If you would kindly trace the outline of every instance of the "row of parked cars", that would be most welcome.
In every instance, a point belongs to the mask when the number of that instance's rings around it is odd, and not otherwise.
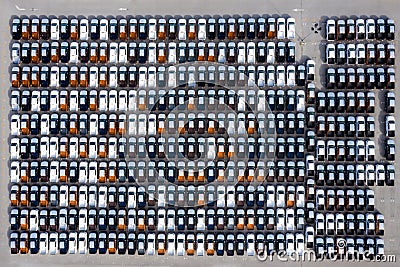
[[[12,19],[11,32],[14,40],[24,39],[27,40],[31,39],[72,40],[133,40],[137,39],[144,40],[176,40],[174,39],[183,40],[230,39],[253,39],[257,38],[262,39],[268,38],[269,39],[295,39],[295,18],[271,17],[265,18],[261,17],[237,18],[232,17],[228,18],[192,18],[188,19],[182,18],[160,18],[117,18],[93,18],[89,20],[86,18],[54,18],[16,18]]]
[[[340,18],[338,19],[328,19],[326,22],[326,38],[328,41],[341,40],[355,40],[353,39],[362,40],[395,40],[395,23],[393,19],[387,18],[350,18],[344,19]]]
[[[109,90],[105,89],[99,90],[44,90],[11,90],[10,104],[12,111],[55,112],[63,111],[82,112],[95,111],[108,112],[130,112],[151,110],[156,111],[163,111],[160,115],[177,115],[172,110],[186,110],[190,112],[210,110],[210,113],[216,109],[223,113],[230,112],[246,112],[285,111],[293,111],[304,112],[306,102],[315,102],[315,90],[309,85],[308,96],[303,89],[273,90],[228,90],[224,89],[196,90],[192,89],[186,90],[182,89],[176,90],[147,90],[143,89],[137,90]],[[362,92],[358,94],[357,102],[354,93],[348,92],[349,104],[348,110],[353,109],[355,104],[361,109],[365,102],[365,96]],[[368,109],[372,108],[373,93],[367,95]],[[323,94],[318,94],[319,105],[323,103]],[[328,97],[327,102],[331,104],[332,99]],[[164,114],[166,110],[170,114]]]
[[[74,63],[117,63],[124,64],[143,63],[159,64],[167,63],[171,64],[200,61],[247,64],[264,63],[272,64],[277,63],[295,63],[295,43],[293,42],[233,42],[188,42],[172,42],[168,43],[162,42],[158,43],[152,42],[148,43],[142,42],[138,43],[134,42],[113,42],[109,44],[106,42],[96,43],[98,42],[56,42],[21,42],[12,43],[11,56],[13,64],[47,63]]]
[[[12,184],[10,198],[12,206],[48,207],[46,206],[59,207],[100,208],[113,208],[118,207],[122,209],[127,208],[131,209],[155,206],[159,207],[174,206],[203,207],[203,206],[220,208],[251,207],[255,206],[262,207],[277,208],[291,207],[304,208],[306,199],[313,200],[315,192],[314,184],[307,185],[307,191],[303,185],[255,185],[206,185],[194,186],[193,184],[186,186],[165,185],[156,183],[144,186],[128,185],[129,186],[121,185],[116,186],[112,185],[88,185],[84,184],[79,186],[63,184],[59,185],[24,185]]]
[[[11,206],[48,207],[110,208],[131,209],[150,207],[156,206],[162,209],[166,206],[224,208],[252,207],[281,208],[306,208],[310,202],[315,202],[315,206],[318,211],[324,210],[351,211],[374,210],[374,191],[370,189],[364,189],[363,185],[352,189],[345,189],[329,187],[325,189],[319,189],[320,183],[309,178],[306,188],[302,185],[255,185],[201,185],[197,187],[193,185],[183,186],[156,184],[150,184],[146,186],[126,185],[79,185],[81,186],[63,184],[59,185],[24,185],[12,184],[10,196]],[[376,165],[381,168],[379,172],[383,170],[383,165]]]
[[[330,89],[334,88],[343,89],[345,88],[350,89],[356,88],[359,89],[365,89],[363,88],[372,89],[376,88],[379,89],[395,89],[395,72],[394,68],[381,68],[383,67],[375,68],[370,68],[328,68],[326,72],[326,88]]]
[[[285,158],[304,158],[306,147],[306,143],[303,137],[288,137],[286,138],[280,137],[276,140],[273,138],[217,137],[199,138],[191,137],[167,138],[161,137],[157,139],[153,137],[147,139],[133,137],[128,139],[112,137],[108,138],[104,137],[73,137],[69,138],[65,137],[35,137],[30,139],[26,138],[13,138],[11,141],[11,160],[26,159],[49,159],[68,158],[72,159],[85,158],[94,159],[98,158],[115,159],[121,159],[133,157],[143,158],[145,157],[162,159],[167,157],[171,159],[185,157],[190,159],[200,157],[208,160],[241,159],[251,159],[253,158],[262,159],[270,157]],[[374,156],[374,146],[367,141],[367,147],[368,155],[367,159],[371,160]],[[335,158],[335,153],[331,151],[331,142],[328,142],[328,158]],[[317,145],[317,150],[324,150],[324,145],[322,140],[318,140]],[[344,159],[346,153],[341,151],[337,158]],[[352,156],[349,149],[347,158]],[[357,144],[361,146],[361,142],[365,142],[360,140]],[[350,145],[350,139],[347,143]],[[359,157],[361,161],[361,154]]]
[[[313,160],[309,160],[306,166],[303,160],[293,161],[294,160],[265,161],[258,161],[251,160],[247,162],[241,161],[216,161],[218,162],[201,160],[197,163],[190,163],[186,164],[182,162],[176,163],[175,160],[167,162],[161,160],[157,162],[152,161],[148,162],[139,160],[126,162],[124,161],[96,161],[92,162],[80,161],[50,161],[13,162],[10,167],[11,180],[17,182],[51,182],[92,183],[119,182],[123,183],[128,182],[162,181],[167,180],[172,183],[177,182],[183,183],[196,181],[200,183],[217,181],[238,182],[251,182],[255,180],[262,181],[266,180],[270,182],[277,181],[282,182],[286,180],[290,182],[296,181],[303,182],[306,176],[306,169],[309,175],[313,175],[315,169]]]
[[[358,90],[357,92],[349,91],[318,91],[316,98],[316,111],[319,113],[341,113],[345,112],[352,113],[374,113],[375,111],[376,103],[375,92],[371,91],[366,91]],[[385,106],[385,110],[394,110],[395,106],[395,96],[393,92],[389,92],[384,96],[386,97]]]
[[[104,113],[98,114],[79,114],[73,113],[69,115],[64,113],[60,114],[54,113],[50,115],[48,114],[15,114],[11,116],[11,133],[13,136],[24,135],[35,135],[39,134],[45,136],[49,139],[49,135],[83,135],[96,136],[100,135],[121,136],[127,135],[129,137],[136,135],[140,137],[154,137],[166,134],[216,134],[217,138],[224,134],[233,135],[238,134],[238,137],[248,138],[250,136],[257,134],[304,134],[306,125],[304,113],[288,113],[267,114],[267,119],[263,113],[256,114],[252,113],[240,113],[236,114],[231,112],[227,114],[221,113],[217,114],[211,113],[207,115],[203,113],[196,114],[192,113],[187,114],[182,113],[170,115],[166,118],[165,114],[148,114],[141,114],[137,117],[136,114],[129,114],[127,119],[125,114],[118,115],[113,113],[108,115]],[[373,135],[374,127],[372,120],[367,122],[372,125],[367,125],[369,131],[373,131],[367,135]],[[315,118],[311,113],[308,118],[310,123],[315,124]],[[331,119],[328,123],[327,135],[331,128],[334,130],[334,126],[329,125]],[[325,127],[319,130],[318,137],[324,132]],[[366,131],[365,127],[360,130],[360,136]],[[17,138],[14,142],[18,144],[21,142]],[[350,125],[346,127],[352,127],[355,125]]]
[[[329,115],[327,116],[321,116],[313,117],[313,121],[315,124],[317,129],[316,130],[317,137],[356,137],[360,138],[365,137],[374,137],[375,133],[375,122],[374,117],[370,116],[339,116],[340,115],[333,116]]]
[[[338,43],[334,44],[330,43],[326,45],[326,64],[336,64],[341,65],[345,64],[372,65],[376,64],[379,65],[394,65],[395,61],[395,45],[390,43],[386,44],[379,43],[381,44],[368,43],[366,44],[360,43],[356,44],[348,43],[350,44]]]
[[[305,209],[301,208],[263,208],[254,209],[250,208],[226,209],[191,209],[193,208],[164,209],[113,209],[59,208],[61,209],[29,209],[11,209],[11,226],[13,230],[32,231],[93,231],[97,230],[102,231],[127,231],[170,232],[187,230],[200,232],[207,231],[221,231],[226,230],[231,231],[256,230],[283,231],[294,232],[306,229]],[[363,235],[372,236],[382,234],[384,230],[384,221],[380,214],[368,213],[346,213],[348,214],[330,212],[322,213],[316,212],[315,229],[316,235]]]
[[[11,253],[32,254],[95,254],[124,254],[181,256],[203,256],[208,255],[229,256],[240,255],[255,256],[261,251],[270,256],[277,251],[284,251],[289,255],[295,254],[301,257],[306,249],[315,249],[318,257],[334,257],[335,249],[339,255],[345,255],[353,259],[363,259],[366,250],[372,255],[384,255],[384,241],[380,238],[356,236],[342,237],[314,237],[312,229],[305,233],[286,233],[281,232],[264,234],[258,233],[217,234],[213,233],[167,233],[150,233],[118,232],[78,232],[74,231],[57,233],[57,232],[44,233],[12,232],[10,240]],[[345,246],[340,245],[345,242]]]
[[[154,89],[157,87],[168,87],[172,89],[186,86],[190,88],[207,86],[212,87],[232,86],[237,87],[285,87],[304,86],[309,78],[314,76],[315,69],[308,64],[307,70],[304,65],[295,65],[261,66],[241,66],[236,67],[232,66],[221,66],[217,67],[213,66],[199,66],[179,67],[171,66],[166,69],[165,67],[143,67],[109,66],[93,66],[89,68],[88,66],[40,66],[31,66],[18,67],[14,66],[11,71],[11,80],[12,86],[16,88],[23,87],[75,87],[90,88],[107,87],[111,88],[124,87],[134,87]]]
[[[352,186],[356,185],[361,186],[371,186],[375,185],[379,186],[388,185],[394,185],[394,177],[395,173],[393,165],[390,164],[386,165],[380,163],[364,164],[360,163],[354,164],[339,164],[327,163],[325,164],[317,163],[315,169],[316,183],[320,186],[326,185],[331,186],[337,185],[338,186]]]
[[[356,160],[357,162],[364,161],[375,161],[375,144],[373,140],[364,140],[360,139],[352,140],[353,139],[345,140],[327,140],[317,140],[316,157],[318,161],[322,161],[326,160],[331,161],[352,161]]]

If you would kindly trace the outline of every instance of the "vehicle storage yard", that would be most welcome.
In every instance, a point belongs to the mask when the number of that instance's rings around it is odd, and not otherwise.
[[[250,260],[254,265],[281,264],[278,260],[262,262],[255,255],[258,249],[303,253],[307,249],[319,251],[346,248],[347,251],[363,251],[399,257],[399,188],[394,174],[398,167],[395,121],[399,111],[396,107],[396,51],[398,47],[398,4],[389,0],[378,7],[371,3],[358,7],[356,1],[333,7],[331,2],[318,6],[317,1],[300,1],[293,3],[265,4],[265,12],[250,5],[219,6],[222,10],[182,5],[179,10],[169,10],[175,3],[162,7],[122,0],[102,9],[91,9],[89,0],[79,10],[41,5],[10,4],[4,10],[13,33],[12,41],[9,28],[2,26],[4,48],[0,55],[10,66],[2,65],[4,96],[2,100],[2,137],[9,142],[9,149],[3,148],[2,189],[5,206],[2,211],[2,252],[8,262],[7,266],[58,264],[61,256],[64,265],[132,265],[165,265],[202,264],[239,266]],[[289,261],[288,265],[312,265],[317,263]],[[66,255],[9,255],[13,253]]]

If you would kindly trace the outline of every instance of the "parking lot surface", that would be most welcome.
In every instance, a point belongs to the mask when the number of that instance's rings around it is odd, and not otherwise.
[[[42,2],[36,5],[27,6],[23,3],[9,3],[3,11],[8,19],[13,14],[52,14],[56,15],[60,14],[89,15],[104,14],[116,15],[120,14],[173,15],[200,15],[229,14],[285,14],[295,18],[297,35],[296,42],[296,59],[303,64],[305,56],[315,60],[318,67],[323,65],[321,58],[325,58],[325,46],[320,46],[323,34],[314,32],[310,27],[319,28],[314,23],[319,23],[323,30],[326,25],[322,23],[329,17],[345,15],[372,15],[383,15],[398,20],[395,2],[388,1],[378,7],[372,3],[358,7],[356,1],[349,3],[336,3],[326,2],[326,5],[320,5],[313,1],[305,1],[287,4],[283,2],[270,4],[247,3],[234,5],[221,2],[217,4],[213,3],[208,7],[204,3],[179,5],[178,10],[174,1],[167,1],[160,6],[155,3],[145,3],[126,1],[121,1],[99,7],[94,7],[91,1],[78,4],[69,10],[60,4],[55,6]],[[385,215],[385,254],[396,254],[399,258],[398,241],[399,225],[395,222],[399,217],[398,209],[393,209],[398,203],[399,190],[397,186],[393,187],[372,187],[375,192],[375,200],[376,210]],[[105,265],[110,264],[127,265],[132,263],[132,258],[140,265],[176,265],[192,263],[192,259],[185,256],[183,260],[178,259],[154,257],[154,259],[137,256],[124,256],[120,257],[111,255],[99,256],[74,256],[69,255],[62,257],[67,266],[74,261],[79,264],[97,264],[98,261]],[[6,241],[1,244],[2,251],[9,262],[8,266],[19,266],[25,263],[41,265],[48,260],[49,265],[58,262],[57,257],[46,256],[42,257],[33,256],[22,256],[12,257],[8,255],[9,248]],[[376,125],[375,142],[380,143],[378,137],[385,134],[384,122],[384,114],[381,110],[383,106],[384,98],[378,90],[372,90],[375,94],[377,105],[374,115]],[[194,264],[201,264],[205,262],[212,265],[240,266],[244,263],[241,258],[215,257],[204,259],[193,259]],[[9,114],[7,90],[4,90],[2,99],[3,103],[2,118],[1,122],[3,126],[1,132],[4,141],[8,140],[9,136],[9,118],[4,115]],[[2,26],[4,35],[3,48],[0,55],[4,62],[9,62],[9,32],[6,26]],[[9,177],[8,170],[8,146],[4,146],[2,150],[2,166],[1,171],[3,177]],[[7,68],[8,64],[3,64],[1,68],[3,88],[9,88],[8,78],[10,69]],[[3,240],[7,240],[7,234],[8,216],[5,205],[2,211],[3,229],[2,234]],[[3,179],[1,188],[4,192],[2,199],[5,203],[9,203],[8,196],[8,179]],[[325,87],[325,71],[322,71],[320,76],[316,75],[316,88]],[[383,146],[377,146],[377,160],[384,159]],[[258,263],[256,259],[249,259],[256,264],[280,264],[278,261]],[[289,263],[289,265],[302,265],[299,263]],[[399,28],[397,24],[396,35],[397,37]],[[308,263],[302,263],[306,266],[313,265]],[[265,8],[265,12],[260,12],[261,8]],[[398,41],[393,42],[397,48]],[[395,117],[397,117],[398,109],[396,109]],[[331,14],[333,9],[336,14]],[[397,161],[394,168],[398,167]],[[399,145],[397,139],[395,145]],[[8,21],[3,25],[8,25]]]

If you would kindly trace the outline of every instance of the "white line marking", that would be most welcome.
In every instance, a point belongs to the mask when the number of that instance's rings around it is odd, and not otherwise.
[[[304,11],[304,9],[300,9],[296,8],[292,10],[295,12],[300,12]]]
[[[125,8],[122,7],[117,10],[121,11],[127,11],[129,9]]]
[[[25,8],[21,8],[17,5],[15,5],[15,6],[18,11],[22,11],[27,10]]]

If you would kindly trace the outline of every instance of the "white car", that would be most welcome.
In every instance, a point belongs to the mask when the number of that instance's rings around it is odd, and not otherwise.
[[[335,20],[331,19],[328,19],[326,25],[326,37],[328,41],[331,40],[335,40],[336,38],[336,24]]]
[[[118,43],[114,42],[112,42],[111,44],[110,42],[109,49],[109,63],[117,63],[118,61]]]
[[[71,232],[69,233],[68,246],[69,250],[69,254],[75,254],[77,252],[78,242],[78,237],[76,232]]]
[[[185,254],[185,243],[186,245],[185,238],[185,234],[178,234],[177,239],[177,249],[176,251],[178,256],[184,256]]]
[[[277,66],[276,71],[276,85],[280,87],[285,86],[285,67],[281,65],[279,66]]]
[[[295,26],[296,28],[295,19],[293,18],[288,18],[286,22],[287,24],[287,38],[290,39],[294,39],[295,37]]]
[[[48,250],[48,233],[46,232],[42,232],[41,234],[40,232],[39,245],[39,251],[41,255],[47,254]]]
[[[126,63],[127,61],[127,43],[125,42],[121,42],[120,44],[119,42],[118,59],[118,63]]]
[[[108,40],[108,20],[106,19],[101,19],[100,22],[100,39],[101,41],[105,41]]]
[[[54,255],[58,253],[58,233],[50,233],[49,242],[49,253],[50,255]]]
[[[12,62],[15,64],[19,64],[20,62],[21,45],[18,43],[14,43],[12,46],[11,54]]]
[[[198,27],[197,31],[198,35],[198,40],[203,41],[206,39],[206,19],[199,19],[198,22]]]
[[[52,19],[51,22],[50,30],[51,32],[50,39],[53,40],[59,40],[60,36],[59,31],[59,19]]]
[[[283,17],[277,19],[277,38],[280,39],[285,39],[286,37],[286,23],[285,18],[281,18]]]
[[[186,19],[179,19],[178,24],[178,39],[181,40],[186,40],[187,36],[187,31],[186,27],[187,29],[186,23],[187,25]]]
[[[139,70],[139,88],[146,88],[147,86],[147,67],[140,67]]]
[[[154,19],[149,19],[148,24],[148,39],[152,41],[153,41],[157,39],[157,29],[156,31],[157,24],[157,20],[153,18]]]
[[[80,22],[79,30],[79,34],[80,40],[88,40],[89,36],[89,23],[87,19],[81,19]]]
[[[296,79],[295,70],[295,66],[291,65],[287,66],[286,75],[287,73],[287,86],[291,86],[292,87],[296,85]]]

